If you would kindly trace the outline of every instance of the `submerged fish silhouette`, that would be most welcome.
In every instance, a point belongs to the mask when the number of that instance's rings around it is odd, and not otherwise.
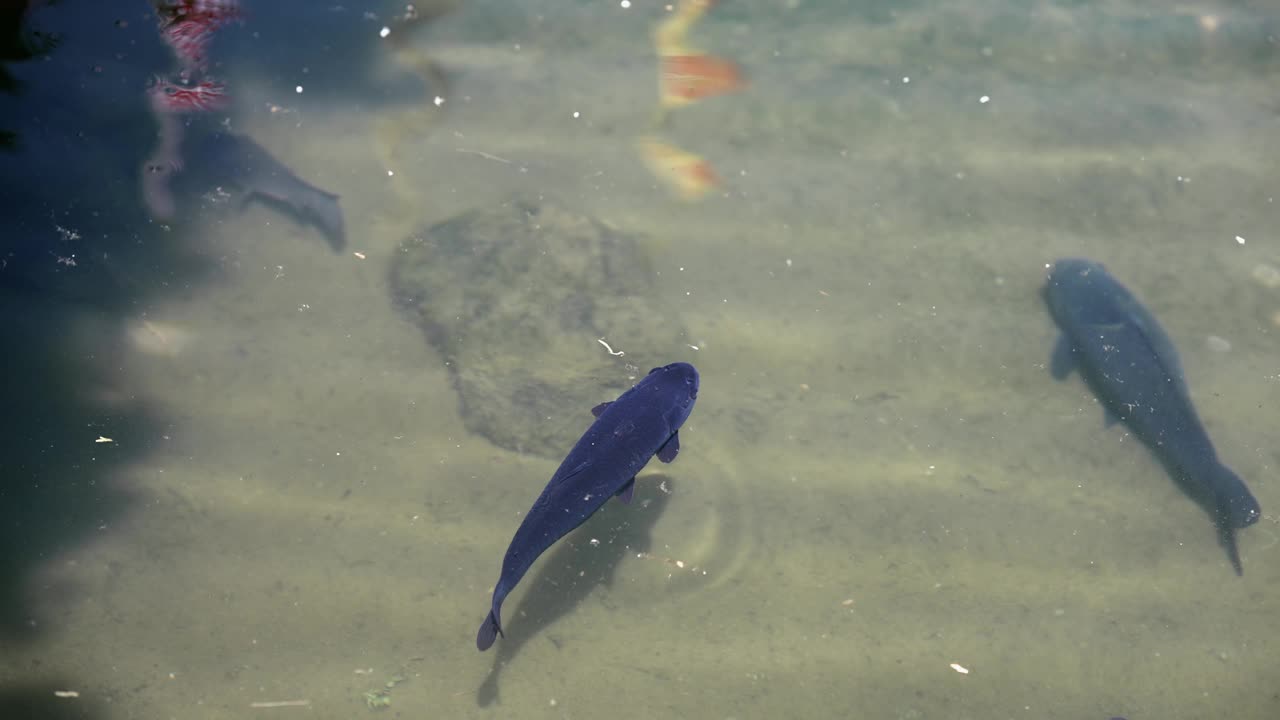
[[[187,164],[207,182],[239,188],[243,191],[245,201],[258,197],[282,206],[300,220],[313,224],[323,232],[334,251],[341,251],[345,246],[345,226],[337,195],[318,188],[304,181],[257,143],[248,137],[223,131],[201,134],[190,141]]]
[[[500,614],[503,601],[544,551],[595,513],[607,500],[616,495],[626,504],[632,498],[635,476],[655,453],[662,462],[672,462],[679,451],[678,431],[692,410],[699,388],[699,376],[692,364],[676,363],[652,370],[645,378],[611,402],[603,403],[592,410],[597,418],[569,453],[518,527],[504,558],[501,573],[493,593],[490,612],[478,630],[477,649],[486,651],[502,632]]]
[[[1214,519],[1221,541],[1237,574],[1243,574],[1234,532],[1259,520],[1261,508],[1240,477],[1220,462],[1192,404],[1175,347],[1152,315],[1098,263],[1080,259],[1064,259],[1055,263],[1043,292],[1047,305],[1062,334],[1053,352],[1050,369],[1054,377],[1061,380],[1076,368],[1106,409],[1108,426],[1120,420],[1157,456],[1183,491],[1204,508]]]

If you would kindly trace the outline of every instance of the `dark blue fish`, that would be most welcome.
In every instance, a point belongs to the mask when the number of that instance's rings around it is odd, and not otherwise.
[[[1234,532],[1256,522],[1262,514],[1259,505],[1239,476],[1220,462],[1191,402],[1180,361],[1172,343],[1153,316],[1097,262],[1068,258],[1055,263],[1043,292],[1054,321],[1063,332],[1052,354],[1051,371],[1054,378],[1063,379],[1076,368],[1105,407],[1107,426],[1121,420],[1158,457],[1182,490],[1205,509],[1214,519],[1221,541],[1237,574],[1243,574]]]
[[[301,179],[265,149],[250,138],[225,131],[205,132],[189,141],[187,164],[198,172],[202,182],[238,188],[243,191],[245,202],[255,197],[267,200],[286,210],[300,220],[311,223],[323,233],[334,251],[341,251],[345,246],[345,226],[337,195],[311,185]]]
[[[676,363],[651,370],[646,377],[615,400],[592,408],[596,420],[574,446],[524,518],[508,548],[492,598],[491,609],[477,634],[477,647],[484,652],[502,632],[500,614],[503,601],[544,551],[587,519],[615,494],[626,504],[632,498],[635,476],[655,454],[662,462],[672,462],[679,451],[678,430],[690,414],[698,392],[699,376],[692,364]]]

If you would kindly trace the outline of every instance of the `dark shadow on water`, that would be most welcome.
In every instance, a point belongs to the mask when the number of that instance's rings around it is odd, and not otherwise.
[[[0,375],[0,396],[6,409],[0,421],[0,454],[4,467],[0,490],[0,641],[34,640],[41,628],[45,602],[61,603],[73,589],[36,587],[33,579],[40,568],[53,564],[60,554],[100,534],[111,533],[124,517],[131,495],[118,484],[117,471],[138,459],[162,432],[153,411],[137,399],[118,371],[125,347],[119,318],[111,313],[44,295],[0,292],[0,332],[5,350],[5,372]]]
[[[151,222],[140,201],[138,172],[156,134],[143,94],[146,78],[165,58],[154,28],[135,22],[146,3],[121,11],[119,4],[64,0],[39,4],[39,11],[25,21],[60,39],[43,58],[28,62],[0,58],[11,92],[0,93],[0,125],[12,142],[0,156],[0,334],[4,371],[0,375],[0,686],[0,718],[93,718],[105,714],[91,698],[56,698],[54,691],[81,689],[75,679],[63,676],[68,658],[39,652],[44,631],[87,594],[85,589],[56,578],[68,555],[127,526],[138,499],[126,476],[170,430],[167,421],[146,401],[127,371],[136,349],[126,330],[165,297],[192,292],[215,266],[188,248],[183,232]],[[24,657],[41,657],[40,664],[25,665]]]
[[[540,564],[540,568],[506,624],[506,636],[497,640],[493,668],[477,692],[477,704],[487,706],[499,699],[499,675],[526,643],[537,637],[544,636],[559,648],[559,642],[545,634],[546,629],[571,612],[600,585],[610,586],[620,561],[625,555],[646,552],[650,547],[652,529],[665,510],[675,486],[671,478],[660,473],[639,478],[634,499],[630,506],[613,500],[556,546],[555,550]]]

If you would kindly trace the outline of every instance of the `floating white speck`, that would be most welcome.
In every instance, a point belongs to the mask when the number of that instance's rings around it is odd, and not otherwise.
[[[969,670],[963,666],[957,663],[951,663],[949,667],[958,673],[963,674],[969,674]]]
[[[910,80],[909,76],[904,76],[902,79],[902,83],[905,84],[909,84]]]
[[[580,113],[578,111],[574,111],[572,115],[573,119],[577,119],[580,117]]]
[[[435,96],[433,100],[434,105],[438,107],[442,106],[446,100],[440,96]]]
[[[1243,245],[1246,243],[1246,239],[1241,236],[1237,235],[1236,234],[1235,239],[1238,244]]]
[[[389,35],[391,31],[389,27],[383,26],[380,31],[379,34],[381,38],[385,38]]]
[[[300,95],[303,91],[303,86],[299,85],[295,87],[295,92]]]
[[[986,95],[984,95],[979,98],[979,102],[982,104],[986,104],[990,101],[990,97]]]
[[[94,441],[97,443],[110,443],[115,441],[110,438],[104,436],[100,436]]]
[[[621,0],[620,7],[624,9],[629,9],[631,6],[630,0]]]

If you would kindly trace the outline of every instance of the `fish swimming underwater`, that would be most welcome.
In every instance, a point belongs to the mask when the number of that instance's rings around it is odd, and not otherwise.
[[[1170,339],[1152,316],[1100,263],[1079,259],[1063,259],[1054,264],[1042,293],[1061,334],[1051,358],[1051,375],[1063,380],[1073,369],[1077,370],[1106,409],[1108,426],[1120,420],[1159,458],[1182,490],[1205,509],[1214,519],[1222,543],[1238,576],[1243,573],[1234,531],[1255,523],[1261,516],[1261,508],[1242,480],[1221,462],[1191,402],[1180,361]]]
[[[691,364],[676,363],[655,369],[612,402],[603,403],[592,410],[597,418],[573,447],[518,527],[504,558],[501,573],[492,595],[491,610],[478,631],[476,645],[481,652],[489,648],[502,632],[500,617],[502,603],[544,550],[585,521],[616,494],[625,504],[632,498],[635,477],[653,455],[668,463],[675,459],[679,449],[678,430],[691,413],[699,387],[699,374]]]
[[[284,208],[300,220],[310,222],[322,231],[334,251],[341,251],[345,246],[345,227],[338,196],[306,183],[251,138],[224,131],[203,133],[187,142],[185,166],[198,173],[201,182],[240,188],[246,202],[254,197],[263,198]]]

